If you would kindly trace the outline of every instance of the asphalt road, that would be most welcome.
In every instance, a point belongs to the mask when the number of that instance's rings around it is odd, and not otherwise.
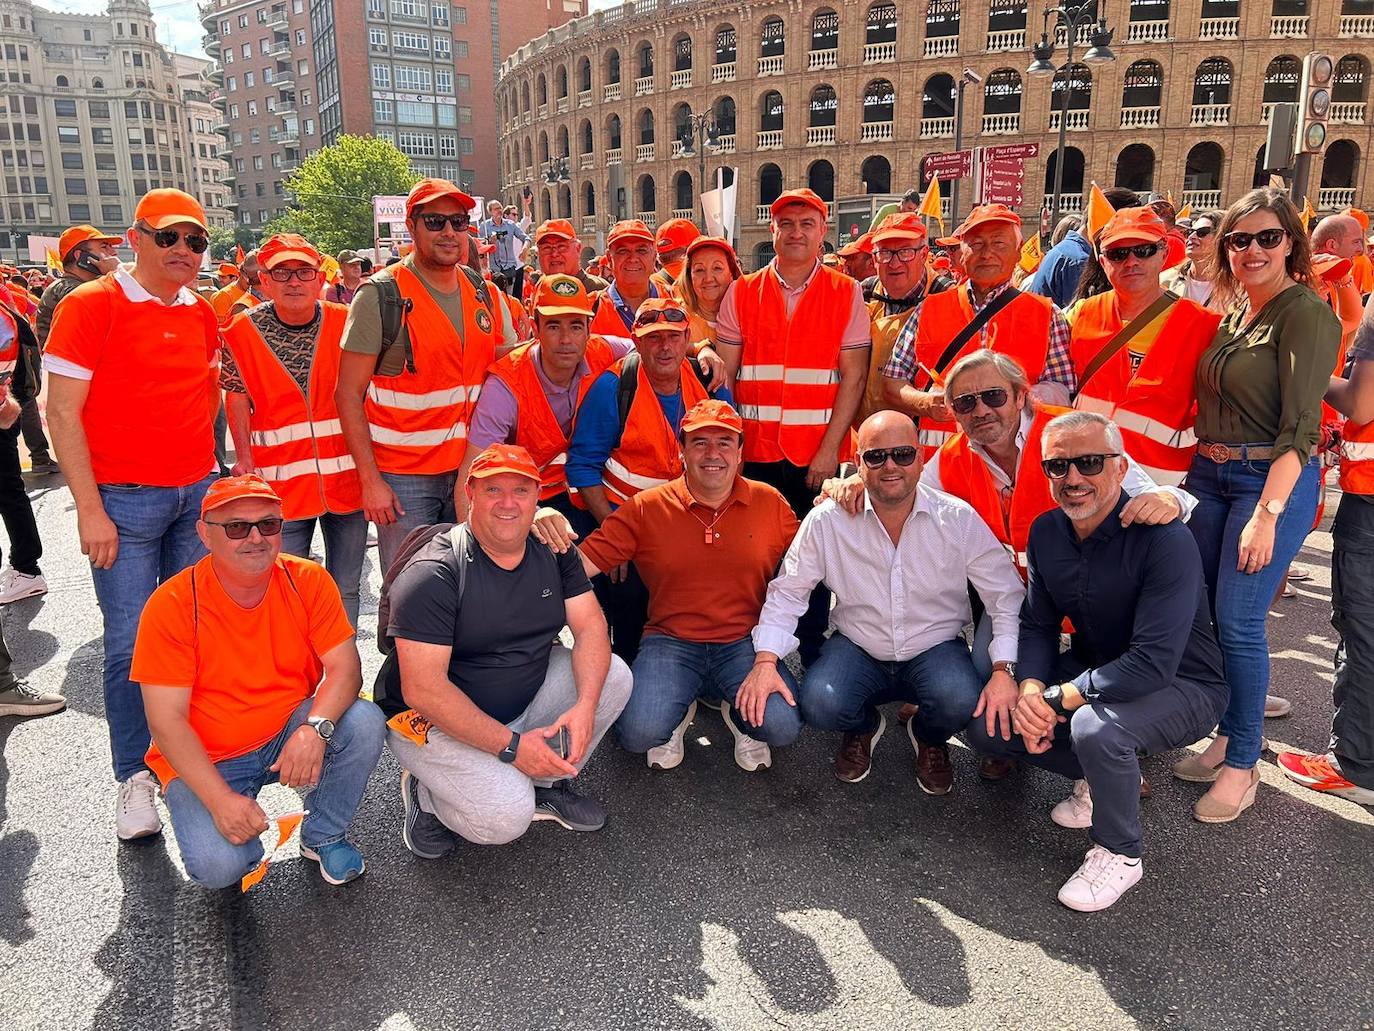
[[[250,894],[209,894],[185,881],[172,837],[118,846],[100,684],[100,624],[67,493],[56,479],[33,494],[48,553],[43,564],[52,593],[5,608],[2,626],[21,676],[68,694],[66,713],[26,723],[0,719],[0,1028],[18,1031],[311,1028],[345,1031],[490,1028],[646,1029],[1181,1028],[1205,1029],[1374,1028],[1374,887],[1370,811],[1288,785],[1266,757],[1258,804],[1233,826],[1204,827],[1189,817],[1198,788],[1169,778],[1170,755],[1146,761],[1155,796],[1145,804],[1146,878],[1113,910],[1090,916],[1063,909],[1053,896],[1087,849],[1085,834],[1054,827],[1047,814],[1069,785],[1031,768],[994,787],[978,782],[969,752],[958,750],[956,791],[940,800],[915,787],[912,752],[903,734],[891,733],[879,744],[870,778],[844,786],[829,772],[836,736],[809,732],[761,775],[737,770],[720,717],[708,712],[692,728],[687,762],[673,773],[655,773],[608,743],[582,779],[610,807],[610,823],[599,835],[574,835],[544,823],[507,848],[465,846],[438,863],[414,859],[401,844],[396,764],[384,755],[352,833],[369,860],[367,876],[344,888],[329,888],[293,851]],[[1301,559],[1315,577],[1273,610],[1274,688],[1295,700],[1295,713],[1266,727],[1273,744],[1324,747],[1330,718],[1329,534],[1314,533]],[[364,599],[362,654],[369,679],[379,662],[372,638],[377,572]],[[298,808],[293,792],[272,787],[263,796],[270,813]]]

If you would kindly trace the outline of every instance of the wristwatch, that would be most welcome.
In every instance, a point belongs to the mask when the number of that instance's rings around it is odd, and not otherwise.
[[[1262,510],[1273,516],[1277,517],[1281,515],[1286,507],[1286,502],[1279,499],[1272,499],[1266,500],[1262,499],[1256,503],[1257,510]]]
[[[1055,684],[1045,687],[1042,693],[1042,698],[1057,715],[1066,716],[1070,715],[1064,705],[1062,685]]]
[[[996,672],[1006,672],[1014,681],[1016,678],[1016,663],[1012,661],[1000,661],[993,664],[992,668]]]
[[[509,764],[515,761],[521,736],[519,732],[513,731],[511,739],[508,745],[498,754],[498,758],[501,762]]]
[[[318,716],[311,716],[307,718],[307,724],[313,728],[321,740],[325,742],[329,742],[333,735],[335,730],[335,725],[333,721],[327,718]]]

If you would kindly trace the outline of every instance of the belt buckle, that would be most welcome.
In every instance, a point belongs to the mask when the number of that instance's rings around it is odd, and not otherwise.
[[[1205,456],[1216,464],[1223,464],[1230,460],[1231,454],[1230,448],[1226,445],[1218,443],[1212,443],[1205,446],[1202,450]]]

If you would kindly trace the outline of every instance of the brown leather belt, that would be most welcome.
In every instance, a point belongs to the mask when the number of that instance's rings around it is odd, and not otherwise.
[[[1238,445],[1228,445],[1222,443],[1199,441],[1197,445],[1197,453],[1217,464],[1223,464],[1229,461],[1254,460],[1270,460],[1274,452],[1274,446]]]

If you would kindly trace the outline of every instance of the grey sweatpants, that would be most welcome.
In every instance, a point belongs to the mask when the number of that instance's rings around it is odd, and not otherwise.
[[[400,764],[421,782],[417,796],[422,809],[437,816],[447,827],[474,844],[506,844],[520,837],[533,821],[535,782],[511,764],[502,763],[497,756],[455,740],[433,726],[423,746],[390,729],[387,742]],[[527,709],[507,726],[518,732],[550,725],[577,701],[570,650],[556,644],[552,650],[546,679]],[[580,770],[629,700],[632,684],[631,671],[620,658],[613,655],[595,714],[593,736]]]

